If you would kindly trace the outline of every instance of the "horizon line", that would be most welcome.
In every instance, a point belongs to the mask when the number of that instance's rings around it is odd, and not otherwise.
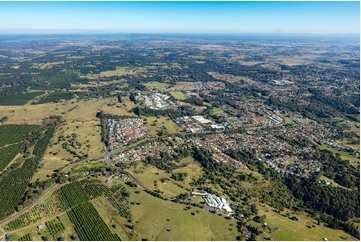
[[[96,35],[127,34],[132,34],[155,35],[314,35],[318,36],[327,35],[338,35],[342,36],[349,35],[356,35],[360,36],[360,33],[306,33],[284,32],[140,32],[142,31],[136,32],[114,32],[102,31],[96,32],[83,30],[79,30],[66,32],[67,31],[51,32],[1,32],[2,30],[0,29],[0,35],[82,35],[87,34]],[[43,30],[46,31],[48,30]]]

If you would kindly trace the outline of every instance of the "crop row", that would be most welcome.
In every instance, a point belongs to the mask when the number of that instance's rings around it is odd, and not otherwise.
[[[85,241],[119,241],[120,239],[118,235],[112,234],[110,230],[104,222],[94,207],[90,202],[87,202],[74,207],[69,211],[67,213],[70,220],[75,226],[75,230],[80,240]]]
[[[49,221],[45,223],[46,229],[49,233],[49,234],[54,236],[55,235],[65,230],[65,228],[63,224],[60,220],[56,219]]]
[[[37,125],[30,125],[25,124],[21,125],[1,125],[0,128],[0,138],[1,136],[0,143],[0,147],[2,147],[8,144],[11,144],[21,142],[28,134],[31,131],[38,127]]]
[[[31,241],[31,238],[29,233],[26,234],[18,238],[18,241]]]
[[[122,217],[129,219],[131,218],[131,213],[128,205],[124,203],[119,204],[113,197],[109,197],[108,200],[112,205],[113,207],[117,209],[118,214]]]
[[[74,182],[69,184],[62,187],[61,188],[60,196],[59,198],[61,205],[65,207],[66,208],[70,208],[79,204],[85,202],[89,200],[89,197],[85,190],[81,185],[79,182]]]
[[[48,204],[39,204],[35,206],[28,212],[27,212],[14,220],[10,222],[6,225],[5,229],[9,231],[15,230],[36,222],[48,217],[54,215],[56,212],[53,206],[52,205],[47,203]]]
[[[8,216],[13,213],[20,202],[25,192],[28,187],[28,183],[31,178],[37,169],[37,167],[54,132],[55,125],[49,127],[45,133],[38,140],[34,148],[33,154],[36,156],[26,159],[23,165],[13,170],[3,177],[0,181],[0,189],[1,193],[0,200],[0,220]]]
[[[14,144],[6,147],[0,148],[0,172],[10,163],[19,152],[19,146],[18,144]]]

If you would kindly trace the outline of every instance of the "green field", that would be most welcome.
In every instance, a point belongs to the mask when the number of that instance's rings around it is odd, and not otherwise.
[[[142,191],[137,194],[132,191],[131,200],[135,204],[131,207],[135,229],[135,239],[138,240],[144,239],[153,240],[168,240],[166,241],[179,240],[235,240],[238,233],[234,220],[227,220],[224,218],[199,208],[192,207],[188,210],[185,211],[187,205],[178,204],[156,198]]]
[[[146,70],[143,68],[138,68],[120,67],[116,67],[116,70],[103,71],[98,74],[89,74],[85,76],[80,76],[83,77],[91,79],[96,79],[100,77],[104,77],[119,76],[130,75],[134,75],[138,73],[144,72]]]
[[[224,112],[221,108],[213,108],[211,111],[211,112],[213,115],[217,115]]]
[[[185,193],[186,191],[176,185],[171,181],[167,181],[163,183],[159,179],[166,178],[170,178],[170,174],[151,165],[146,166],[142,163],[137,166],[137,169],[131,171],[145,186],[152,190],[158,189],[163,193],[168,194],[166,195],[176,196],[182,193]],[[156,187],[154,181],[156,181],[157,186]]]
[[[178,92],[170,92],[170,93],[175,99],[180,100],[185,100],[187,98],[185,94],[182,92],[176,91]]]
[[[135,114],[131,111],[136,105],[132,102],[130,102],[128,98],[123,98],[123,103],[116,106],[108,106],[109,103],[118,103],[117,98],[113,97],[114,98],[99,98],[101,99],[94,98],[86,100],[81,100],[73,99],[56,103],[48,103],[24,106],[0,106],[0,117],[8,116],[8,120],[4,123],[25,123],[36,124],[41,123],[43,118],[53,115],[58,115],[62,116],[64,120],[69,122],[74,121],[80,122],[85,121],[99,121],[96,117],[96,112],[102,110],[108,114],[133,116]]]
[[[147,88],[151,90],[154,89],[161,91],[163,91],[167,90],[170,86],[170,84],[163,83],[157,82],[149,82],[144,84]]]
[[[181,128],[170,119],[162,116],[163,117],[156,118],[158,117],[148,117],[146,118],[147,124],[147,126],[150,132],[153,136],[156,136],[158,132],[158,131],[163,125],[165,128],[167,133],[172,134],[180,132]]]
[[[317,225],[317,222],[313,219],[303,214],[295,214],[299,221],[295,221],[281,215],[275,212],[269,207],[265,206],[266,207],[259,207],[259,215],[266,215],[265,222],[270,226],[279,228],[271,233],[268,232],[272,239],[278,241],[293,241],[297,240],[310,241],[322,241],[322,237],[332,241],[339,240],[355,240],[353,237],[340,230],[336,230],[328,228],[324,225]],[[257,237],[258,240],[265,240],[269,237],[264,233]],[[286,214],[283,211],[282,214]]]
[[[195,163],[192,157],[187,157],[182,160],[182,164],[187,164],[187,166],[173,170],[172,173],[176,173],[182,172],[183,173],[187,173],[187,177],[185,177],[184,181],[176,181],[170,178],[171,177],[171,173],[167,173],[163,170],[161,170],[152,165],[146,165],[142,163],[139,163],[136,168],[133,168],[129,170],[131,172],[147,187],[152,190],[159,189],[163,193],[168,195],[175,196],[187,192],[186,188],[187,189],[191,189],[189,183],[193,181],[193,179],[198,179],[202,174],[202,169],[199,164]],[[163,182],[159,179],[164,179],[168,179]],[[154,184],[156,180],[156,185]]]
[[[194,86],[195,84],[192,82],[177,82],[175,86],[173,87],[171,87],[167,90],[171,91],[176,90],[176,89],[181,90],[185,88]]]

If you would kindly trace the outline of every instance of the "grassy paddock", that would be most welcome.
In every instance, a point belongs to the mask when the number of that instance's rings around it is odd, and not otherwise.
[[[153,136],[157,136],[157,131],[163,126],[165,127],[167,132],[170,134],[179,133],[181,129],[181,128],[170,119],[162,116],[163,117],[156,118],[158,117],[148,117],[146,118],[147,124],[147,126],[150,132]],[[155,125],[151,125],[154,123],[155,123]]]
[[[163,83],[157,82],[149,82],[144,84],[147,88],[151,90],[154,89],[161,91],[163,91],[167,90],[170,86],[170,84]]]
[[[271,207],[265,205],[264,207],[259,206],[259,215],[266,215],[265,221],[268,225],[273,227],[277,227],[278,229],[269,234],[273,240],[277,240],[282,241],[286,240],[291,241],[299,240],[310,241],[322,241],[322,238],[326,238],[333,241],[336,240],[355,240],[353,237],[340,230],[334,230],[329,228],[322,224],[317,226],[317,221],[309,217],[304,214],[300,213],[295,214],[299,220],[295,221],[281,215],[286,213],[284,211],[280,214],[273,211]],[[265,234],[258,236],[258,240],[265,240],[268,236]]]
[[[187,98],[185,94],[182,92],[178,91],[176,92],[170,92],[170,93],[175,99],[180,100],[185,100]]]
[[[238,234],[236,228],[235,221],[226,219],[202,209],[190,207],[192,208],[185,211],[186,205],[179,204],[168,202],[152,196],[142,191],[136,194],[132,191],[131,200],[136,205],[132,205],[131,208],[136,234],[134,239],[139,240],[143,239],[154,240],[228,240],[235,240]],[[135,203],[140,203],[139,206]]]
[[[4,123],[40,123],[42,119],[51,115],[62,115],[65,121],[99,121],[96,117],[96,112],[102,110],[106,113],[117,115],[134,115],[132,111],[128,112],[136,105],[125,98],[123,104],[118,103],[117,98],[106,98],[82,100],[73,99],[56,103],[49,103],[24,106],[0,106],[0,117],[7,116],[8,120]],[[115,106],[107,106],[111,103],[115,103]]]

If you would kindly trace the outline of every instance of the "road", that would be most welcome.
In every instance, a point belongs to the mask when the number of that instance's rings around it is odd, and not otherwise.
[[[110,160],[110,156],[124,151],[127,148],[123,148],[121,149],[115,150],[110,152],[106,149],[105,153],[97,156],[85,158],[71,164],[65,167],[62,171],[62,173],[66,173],[67,172],[75,166],[88,161],[93,160],[104,158],[106,162],[108,167],[111,167],[119,170],[120,172],[125,173],[131,178],[133,179],[136,184],[144,190],[149,191],[149,189],[142,184],[134,175],[128,172],[123,170],[120,168],[113,165]],[[19,212],[12,215],[4,220],[0,221],[0,226],[9,222],[17,218],[28,211],[34,206],[45,196],[59,186],[61,185],[57,183],[53,183],[49,188],[44,191],[42,195],[41,195],[25,208]]]
[[[2,225],[13,220],[17,218],[28,211],[29,210],[40,200],[50,192],[59,186],[61,184],[55,183],[54,183],[39,197],[35,200],[28,206],[19,212],[15,214],[14,214],[6,219],[0,222],[0,225]]]
[[[148,188],[143,185],[141,181],[136,178],[133,174],[122,169],[113,165],[110,160],[110,156],[116,153],[117,152],[122,152],[118,150],[115,152],[109,152],[107,149],[105,153],[105,155],[104,153],[106,164],[107,162],[107,166],[118,170],[122,173],[124,173],[128,175],[129,177],[133,179],[136,184],[144,190],[149,191],[151,191]]]

